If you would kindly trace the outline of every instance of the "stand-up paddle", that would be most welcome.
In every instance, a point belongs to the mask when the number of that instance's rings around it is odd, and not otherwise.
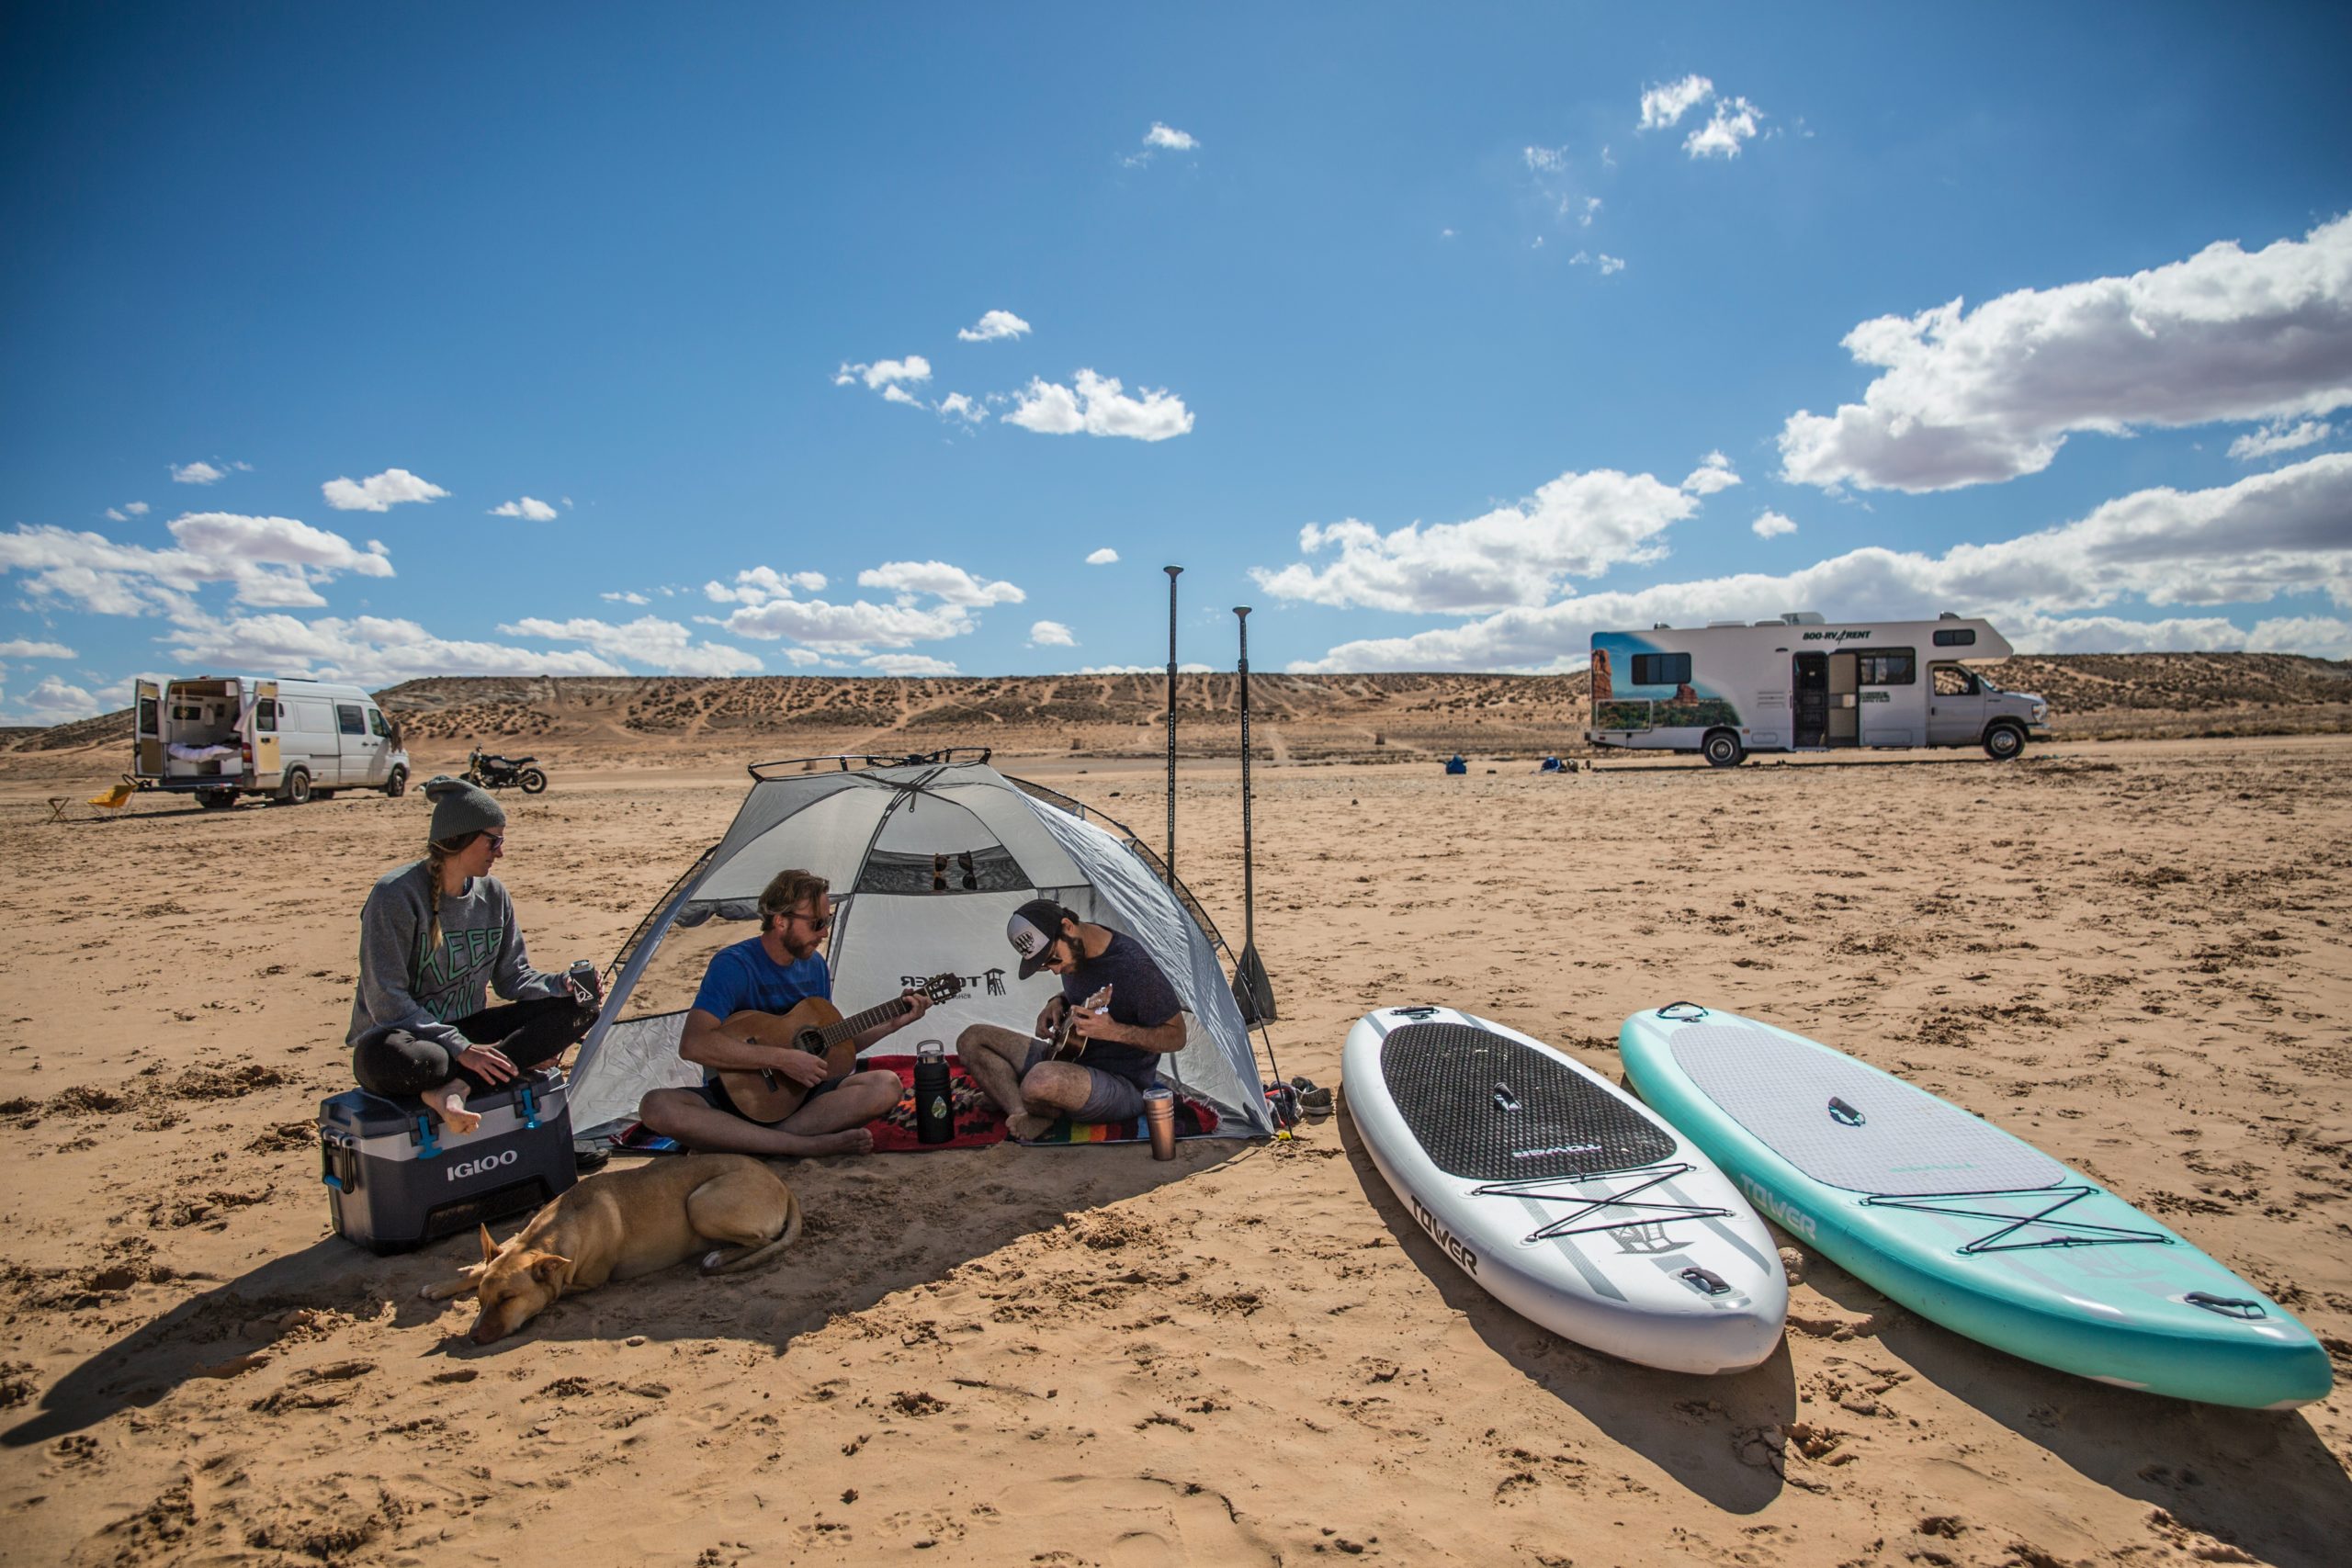
[[[1177,886],[1175,858],[1176,847],[1177,682],[1177,579],[1184,568],[1178,564],[1163,567],[1170,580],[1170,629],[1167,673],[1167,822],[1165,867],[1170,887]]]
[[[1241,791],[1244,879],[1244,946],[1236,967],[1233,982],[1234,996],[1246,1022],[1255,1023],[1274,1021],[1277,1015],[1271,982],[1254,946],[1254,894],[1252,861],[1250,716],[1246,619],[1251,608],[1239,605],[1234,609],[1239,626],[1238,700],[1241,739]]]

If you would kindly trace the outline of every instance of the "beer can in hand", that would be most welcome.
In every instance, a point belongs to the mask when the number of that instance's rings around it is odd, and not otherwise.
[[[1164,1085],[1155,1085],[1143,1092],[1144,1108],[1153,1157],[1157,1160],[1170,1160],[1174,1157],[1176,1138],[1175,1112],[1176,1107],[1172,1090]]]

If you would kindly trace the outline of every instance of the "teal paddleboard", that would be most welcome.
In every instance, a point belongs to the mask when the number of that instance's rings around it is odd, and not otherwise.
[[[2333,1381],[2327,1353],[2296,1318],[2182,1237],[2034,1147],[1939,1098],[1813,1040],[1735,1014],[1679,1003],[1626,1019],[1619,1041],[1627,1078],[1645,1101],[1717,1163],[1769,1220],[1899,1303],[1944,1326],[2018,1357],[2101,1382],[2180,1398],[2253,1408],[2290,1408],[2326,1397]]]

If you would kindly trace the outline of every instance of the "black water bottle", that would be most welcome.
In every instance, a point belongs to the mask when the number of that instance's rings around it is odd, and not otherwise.
[[[918,1139],[923,1145],[946,1144],[955,1136],[955,1121],[952,1105],[950,1072],[945,1059],[944,1043],[936,1039],[919,1043],[913,1081]]]

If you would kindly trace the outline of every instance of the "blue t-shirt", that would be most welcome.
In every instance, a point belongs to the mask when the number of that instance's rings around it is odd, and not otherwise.
[[[1062,980],[1063,996],[1072,1006],[1079,1005],[1108,984],[1114,988],[1106,1011],[1114,1023],[1156,1029],[1182,1011],[1179,996],[1141,944],[1123,933],[1114,932],[1110,942],[1100,957],[1081,961]],[[1078,1063],[1125,1077],[1140,1088],[1149,1088],[1156,1080],[1160,1054],[1120,1043],[1099,1041],[1089,1043]]]
[[[712,957],[692,1006],[722,1021],[736,1012],[749,1010],[781,1015],[810,998],[831,998],[831,972],[821,951],[790,964],[778,964],[768,954],[760,939],[754,938],[723,948]]]

